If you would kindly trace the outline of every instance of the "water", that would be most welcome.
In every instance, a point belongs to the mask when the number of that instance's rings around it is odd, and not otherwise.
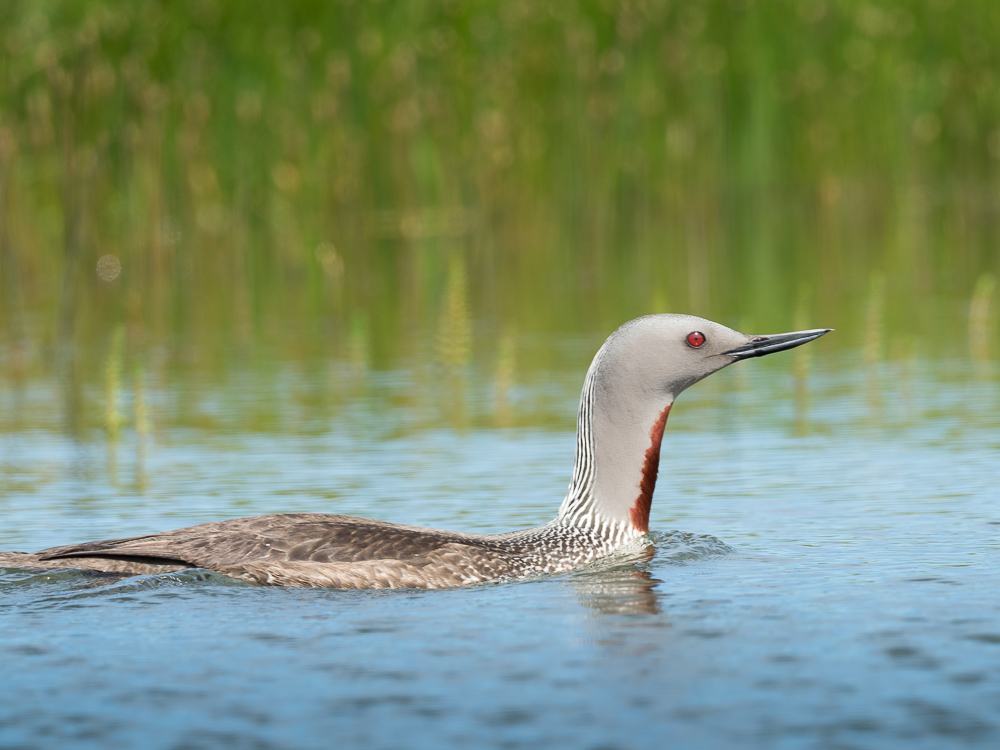
[[[352,592],[255,587],[200,570],[107,583],[89,574],[4,571],[0,576],[0,747],[298,748],[527,747],[897,748],[996,747],[1000,739],[1000,510],[1000,395],[995,364],[917,360],[866,367],[849,352],[814,358],[808,380],[796,387],[788,355],[732,367],[687,392],[670,414],[647,551],[570,574],[506,584],[427,592]],[[453,421],[428,418],[434,399],[407,397],[427,375],[407,366],[366,377],[366,387],[321,414],[294,402],[340,364],[308,374],[289,364],[270,376],[203,385],[198,402],[216,421],[199,429],[173,417],[184,406],[168,388],[148,394],[158,426],[143,443],[127,429],[116,443],[93,431],[69,438],[44,416],[56,400],[52,383],[36,382],[19,394],[20,409],[35,409],[29,427],[0,435],[0,547],[22,549],[171,528],[217,518],[281,511],[332,511],[456,529],[498,531],[542,523],[552,517],[570,474],[574,404],[583,372],[514,388],[512,428],[489,425],[491,383],[474,375],[465,385],[464,416]],[[236,428],[251,403],[279,415],[266,431]]]

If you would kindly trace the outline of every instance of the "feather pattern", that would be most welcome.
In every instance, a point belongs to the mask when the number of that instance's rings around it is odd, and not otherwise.
[[[157,534],[56,547],[32,554],[0,552],[0,565],[48,569],[73,567],[110,572],[156,573],[199,567],[261,584],[347,588],[438,588],[519,576],[559,572],[577,567],[610,552],[611,542],[585,530],[551,524],[529,530],[492,535],[467,534],[330,514],[292,513],[218,521]]]

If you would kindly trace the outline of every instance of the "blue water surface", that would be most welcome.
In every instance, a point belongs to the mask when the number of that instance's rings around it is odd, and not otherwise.
[[[685,394],[672,412],[664,444],[648,549],[567,575],[441,591],[371,592],[262,588],[200,570],[108,581],[81,572],[0,571],[0,748],[283,748],[558,747],[589,748],[990,748],[1000,746],[1000,402],[995,368],[974,371],[961,362],[910,362],[873,369],[851,360],[817,360],[806,383],[793,381],[788,364],[768,360],[721,373]],[[333,421],[292,416],[268,432],[156,428],[143,442],[128,430],[119,441],[37,427],[0,435],[0,548],[26,550],[75,541],[145,533],[220,518],[280,511],[327,511],[471,531],[499,531],[543,523],[553,516],[570,475],[577,384],[522,386],[510,398],[567,411],[563,425],[484,426],[481,422],[446,427],[420,416],[427,405],[400,405],[393,396],[416,376],[402,367],[344,406]],[[228,400],[218,407],[209,388],[202,408],[233,409],[232,392],[247,400],[265,397],[252,382],[226,385]],[[20,404],[49,398],[43,387]]]

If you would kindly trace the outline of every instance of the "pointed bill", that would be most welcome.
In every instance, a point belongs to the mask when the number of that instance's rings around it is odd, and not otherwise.
[[[814,329],[809,330],[754,337],[749,343],[723,353],[738,360],[765,355],[780,351],[791,349],[819,338],[834,329]]]

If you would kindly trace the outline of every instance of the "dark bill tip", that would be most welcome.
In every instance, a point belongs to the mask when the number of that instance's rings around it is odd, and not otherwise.
[[[756,337],[747,344],[737,347],[724,353],[739,360],[791,349],[819,338],[834,329],[814,329],[810,330]]]

